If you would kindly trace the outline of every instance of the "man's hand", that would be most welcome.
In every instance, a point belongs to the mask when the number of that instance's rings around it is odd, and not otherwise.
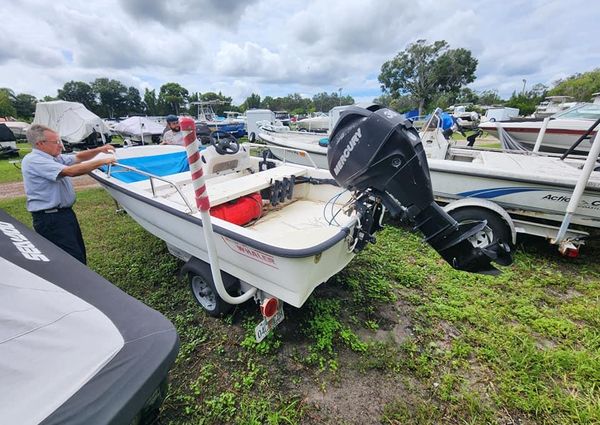
[[[115,149],[112,145],[108,144],[106,144],[97,148],[96,147],[97,153],[107,153],[114,154],[115,150]]]
[[[101,162],[102,160],[102,165],[108,165],[116,162],[116,158],[113,156],[109,157],[100,159]]]

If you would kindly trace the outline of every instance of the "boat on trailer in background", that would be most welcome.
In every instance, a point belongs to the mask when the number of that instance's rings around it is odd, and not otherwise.
[[[540,151],[559,153],[565,152],[571,145],[581,137],[585,137],[583,141],[576,149],[576,153],[585,155],[590,149],[597,131],[587,132],[600,118],[600,103],[581,103],[567,110],[555,114],[543,120],[515,120],[500,122],[485,122],[480,124],[479,128],[489,133],[493,136],[502,139],[503,133],[507,134],[526,149],[533,150],[540,134],[543,128]]]
[[[600,149],[600,137],[596,135],[592,148],[587,157],[570,158],[524,151],[509,152],[457,147],[443,135],[439,125],[439,111],[436,111],[423,129],[421,136],[427,153],[434,194],[437,200],[446,205],[444,209],[458,221],[487,219],[488,229],[480,234],[480,242],[483,246],[498,237],[515,241],[518,233],[529,234],[546,238],[558,246],[561,253],[576,257],[580,245],[591,235],[600,234],[600,172],[596,163]]]
[[[197,101],[189,103],[197,106],[197,124],[209,126],[208,127],[210,131],[221,131],[231,134],[237,138],[240,138],[246,135],[246,124],[243,120],[235,119],[226,119],[218,117],[213,108],[214,107],[220,105],[224,105],[228,103],[220,100],[213,100],[211,101]]]
[[[203,309],[215,316],[223,314],[233,306],[253,298],[260,304],[264,319],[255,329],[258,341],[283,318],[282,301],[300,308],[316,287],[344,268],[354,256],[370,242],[374,242],[374,233],[379,230],[386,210],[415,223],[415,227],[425,234],[427,242],[455,268],[474,272],[491,273],[498,272],[490,263],[508,264],[512,261],[507,246],[500,241],[484,250],[474,246],[470,238],[484,227],[485,223],[458,224],[435,204],[431,191],[426,160],[418,136],[412,133],[400,116],[356,108],[355,113],[347,115],[342,126],[354,125],[354,118],[366,117],[364,133],[384,126],[384,133],[374,132],[372,142],[359,145],[356,137],[347,139],[348,132],[339,131],[333,140],[333,158],[336,165],[329,171],[250,154],[265,146],[237,143],[234,138],[219,138],[213,135],[210,146],[199,152],[193,120],[185,118],[180,121],[187,146],[142,146],[116,150],[117,164],[90,173],[135,221],[151,233],[165,241],[171,253],[185,261],[182,272],[188,275],[193,294]],[[391,156],[407,163],[381,164],[378,155],[384,152],[377,145],[389,147]],[[395,139],[381,138],[381,134],[393,135]],[[358,183],[351,178],[358,175],[363,176]]]

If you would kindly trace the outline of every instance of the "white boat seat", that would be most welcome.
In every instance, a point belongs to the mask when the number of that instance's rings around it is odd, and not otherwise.
[[[215,206],[261,190],[269,187],[274,180],[281,180],[285,177],[293,176],[297,177],[307,174],[306,168],[290,165],[282,165],[271,169],[219,182],[212,182],[208,179],[206,184],[211,206]]]

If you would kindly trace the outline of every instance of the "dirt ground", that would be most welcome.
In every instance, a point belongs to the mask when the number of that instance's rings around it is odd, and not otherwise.
[[[14,182],[10,183],[6,183],[0,184],[0,199],[11,198],[25,195],[24,190],[23,182]],[[100,187],[98,183],[89,176],[85,175],[83,176],[79,176],[72,179],[74,186],[76,190],[88,188],[93,187]]]

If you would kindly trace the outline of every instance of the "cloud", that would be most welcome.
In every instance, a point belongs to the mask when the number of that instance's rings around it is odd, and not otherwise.
[[[67,63],[60,50],[42,46],[27,45],[23,45],[19,43],[14,43],[12,44],[0,44],[0,64],[2,64],[12,60],[21,62],[36,67],[56,67]]]
[[[143,22],[148,20],[158,22],[165,26],[173,27],[191,22],[200,22],[221,25],[223,30],[228,30],[228,25],[236,25],[245,9],[257,0],[244,1],[230,0],[177,0],[169,2],[165,2],[160,0],[119,0],[124,11],[135,20]]]
[[[582,0],[570,0],[567,8],[562,0],[513,0],[509,3],[486,0],[471,4],[462,1],[410,0],[291,0],[284,2],[257,0],[242,2],[231,0],[175,0],[171,2],[132,0],[80,0],[44,2],[37,0],[21,0],[3,5],[4,14],[11,17],[3,22],[3,42],[0,46],[0,82],[16,91],[42,96],[55,93],[68,80],[90,81],[100,77],[114,78],[139,88],[158,88],[166,82],[177,82],[191,91],[221,91],[239,103],[252,92],[265,96],[284,96],[290,93],[304,93],[309,97],[321,91],[332,92],[343,86],[343,92],[361,99],[380,95],[377,79],[382,64],[418,39],[449,41],[451,48],[465,47],[478,59],[477,80],[470,86],[477,90],[496,89],[504,97],[521,88],[523,78],[530,84],[541,82],[548,85],[558,78],[593,69],[600,63],[600,52],[595,45],[600,35],[600,28],[588,22],[600,11],[600,5]]]
[[[298,83],[312,85],[327,84],[340,74],[341,64],[334,59],[329,58],[315,59],[307,59],[295,55],[293,51],[275,52],[251,42],[247,42],[242,45],[224,42],[216,56],[215,67],[216,72],[222,75],[251,78],[264,83],[275,84]]]

